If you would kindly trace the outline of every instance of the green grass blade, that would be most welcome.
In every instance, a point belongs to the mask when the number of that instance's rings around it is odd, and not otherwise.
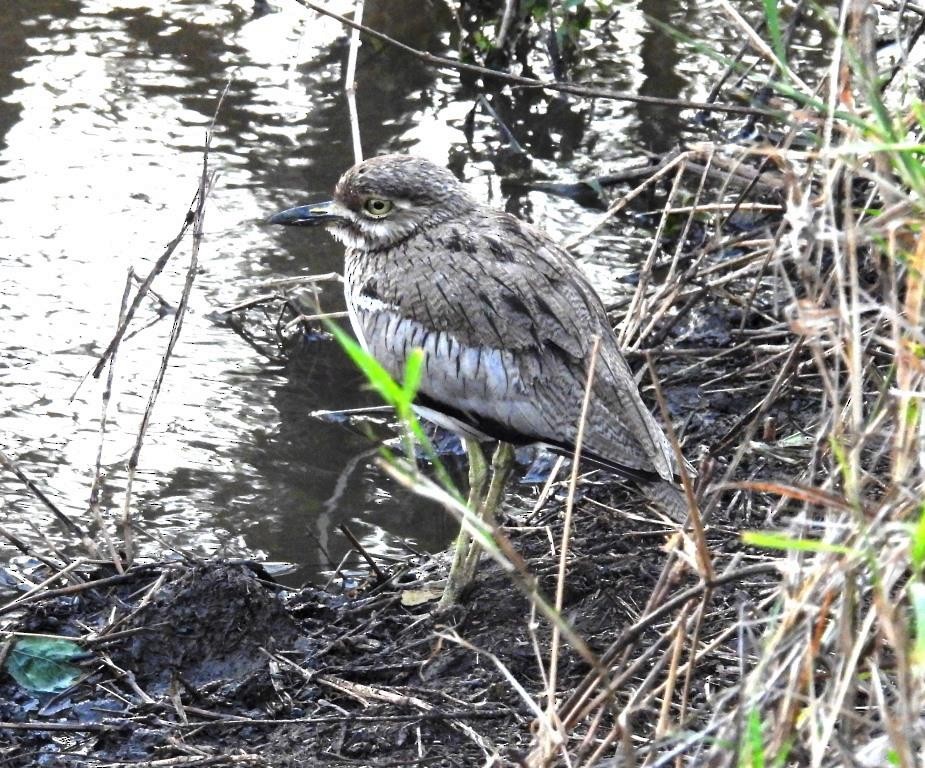
[[[925,565],[925,504],[921,504],[918,521],[913,525],[910,534],[910,557],[913,567],[915,573],[920,576]]]
[[[403,382],[400,386],[379,362],[338,325],[330,321],[326,321],[327,328],[355,364],[363,373],[371,385],[380,395],[386,403],[394,409],[407,437],[406,454],[413,459],[413,441],[420,445],[433,469],[441,486],[454,497],[460,500],[462,496],[435,450],[413,410],[413,406],[423,375],[425,356],[422,349],[413,349],[406,362]]]
[[[914,581],[909,586],[910,603],[913,611],[913,633],[912,664],[921,672],[925,664],[925,585],[920,581]]]
[[[849,556],[858,555],[858,550],[846,546],[818,540],[797,538],[773,532],[750,531],[742,533],[742,540],[746,545],[779,550],[837,554]]]
[[[777,58],[789,71],[789,65],[787,61],[783,38],[781,33],[780,18],[777,0],[763,0],[764,10],[767,27],[771,40],[771,44]]]
[[[740,768],[764,768],[765,764],[764,754],[763,731],[760,710],[753,708],[749,712],[746,724],[745,739],[739,762]]]
[[[419,348],[415,348],[411,352],[406,362],[402,389],[409,403],[413,402],[419,388],[422,379],[425,360],[425,355],[423,350]]]
[[[329,322],[326,327],[346,352],[353,362],[364,374],[369,382],[388,404],[399,410],[406,401],[406,395],[403,389],[394,381],[389,373],[373,356],[368,353],[348,334],[336,324]]]

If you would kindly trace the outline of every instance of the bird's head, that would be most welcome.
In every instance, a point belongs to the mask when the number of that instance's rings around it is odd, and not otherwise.
[[[336,185],[333,201],[287,209],[269,218],[270,223],[288,225],[327,225],[333,234],[350,248],[361,250],[377,250],[395,245],[412,235],[442,221],[465,213],[477,205],[451,172],[423,158],[394,154],[372,158],[357,164],[345,172]]]

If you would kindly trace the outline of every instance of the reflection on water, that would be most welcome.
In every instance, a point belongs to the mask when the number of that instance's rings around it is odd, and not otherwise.
[[[205,240],[190,309],[144,444],[135,487],[138,513],[163,542],[198,553],[250,553],[303,564],[302,579],[338,560],[347,547],[335,527],[345,520],[376,552],[403,551],[401,540],[429,549],[445,546],[454,526],[440,514],[392,486],[369,463],[371,443],[355,430],[309,417],[311,410],[354,407],[372,400],[333,343],[318,341],[297,371],[271,366],[228,330],[209,321],[210,315],[253,294],[264,279],[339,270],[340,248],[322,234],[263,227],[268,212],[325,195],[352,158],[342,80],[348,42],[339,26],[284,1],[279,12],[254,18],[252,1],[238,0],[33,0],[0,6],[0,444],[74,518],[88,522],[86,508],[99,436],[102,383],[85,378],[115,326],[127,271],[145,274],[179,226],[197,182],[204,132],[226,80],[233,81],[220,121],[211,160],[220,175],[207,209]],[[597,215],[569,201],[530,192],[499,201],[492,160],[501,135],[491,118],[478,117],[474,146],[466,149],[463,128],[475,94],[464,92],[456,79],[392,48],[363,46],[358,73],[358,104],[365,152],[413,151],[460,170],[476,195],[536,220],[559,237],[583,228]],[[573,162],[576,177],[605,170],[629,137],[644,140],[637,113],[624,105],[518,96],[508,91],[494,100],[536,158],[535,169],[554,172],[564,159]],[[118,353],[103,459],[106,514],[117,515],[125,482],[125,467],[170,326],[153,299],[138,313],[137,332]],[[671,54],[651,52],[653,32],[629,6],[621,17],[620,46],[601,48],[595,72],[618,88],[689,96]],[[456,24],[443,2],[424,3],[410,21],[401,2],[367,2],[367,22],[424,49],[447,53]],[[45,510],[8,474],[0,475],[1,523],[32,542],[40,535],[66,541]],[[167,302],[177,304],[189,251],[177,255],[155,287]],[[584,252],[603,265],[626,255],[634,241],[615,233]],[[324,308],[340,308],[339,288],[324,289]],[[159,552],[162,544],[142,538],[143,553]],[[335,2],[332,10],[348,13],[353,3]]]

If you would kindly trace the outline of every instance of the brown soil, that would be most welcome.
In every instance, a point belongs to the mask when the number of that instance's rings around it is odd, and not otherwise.
[[[488,753],[499,752],[506,762],[516,760],[528,746],[533,715],[490,658],[493,654],[533,696],[544,688],[535,646],[545,658],[549,632],[544,625],[531,627],[528,603],[497,568],[487,564],[465,605],[451,615],[433,616],[430,605],[403,606],[402,595],[432,583],[443,573],[443,561],[409,563],[394,573],[389,583],[367,586],[355,595],[337,595],[310,588],[291,593],[260,577],[260,566],[214,562],[194,564],[175,563],[135,569],[123,584],[76,599],[60,598],[35,606],[20,624],[22,631],[74,635],[109,625],[113,606],[129,617],[112,631],[139,630],[114,641],[93,643],[94,657],[86,663],[87,677],[49,707],[49,695],[40,700],[6,678],[0,688],[0,720],[68,724],[74,731],[13,730],[2,737],[6,766],[87,766],[94,760],[139,762],[176,755],[257,755],[259,765],[482,765]],[[664,529],[591,509],[579,511],[565,606],[567,616],[595,650],[601,651],[640,614],[662,569]],[[538,519],[529,528],[511,529],[511,537],[548,594],[553,590],[555,565],[547,532],[557,535],[558,522]],[[588,666],[567,651],[560,667],[561,690],[570,690],[586,674]],[[444,638],[455,631],[478,651]]]

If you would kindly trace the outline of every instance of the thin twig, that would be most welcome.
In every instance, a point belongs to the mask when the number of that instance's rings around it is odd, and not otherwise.
[[[671,420],[670,415],[651,356],[647,354],[646,360],[657,401],[671,447],[674,455],[686,500],[690,522],[693,529],[694,541],[698,557],[699,573],[705,581],[710,582],[714,579],[714,571],[711,553],[706,538],[703,521],[694,491],[692,480]]]
[[[590,351],[585,385],[576,436],[574,453],[569,481],[560,547],[555,600],[555,610],[561,614],[564,602],[568,555],[570,543],[572,518],[579,471],[579,467],[593,384],[596,364],[601,341],[599,336],[593,336]],[[556,699],[560,645],[560,635],[558,625],[554,623],[550,645],[547,681],[547,720],[555,723]]]
[[[352,143],[355,163],[361,162],[363,158],[358,115],[356,101],[356,85],[355,81],[358,50],[360,43],[360,26],[354,26],[351,34],[344,88],[347,99],[351,130]],[[354,20],[358,25],[362,25],[364,10],[365,0],[355,0],[354,13]]]
[[[133,542],[131,506],[133,483],[147,430],[168,366],[169,361],[180,335],[193,284],[198,271],[198,253],[202,238],[206,202],[215,178],[209,170],[209,151],[217,117],[231,84],[229,80],[219,98],[210,126],[206,133],[199,187],[194,199],[195,205],[187,214],[187,221],[193,224],[193,238],[190,260],[185,283],[166,348],[150,391],[148,401],[138,431],[133,449],[129,459],[122,515],[122,528],[126,562],[130,564],[133,559]],[[118,342],[114,340],[113,351]]]
[[[374,559],[352,532],[346,524],[342,524],[337,527],[350,542],[353,547],[363,558],[374,572],[379,583],[386,581],[388,577],[382,571]]]
[[[94,545],[85,529],[75,522],[58,507],[21,468],[15,460],[0,450],[0,465],[11,471],[46,508],[53,514],[56,519],[64,525],[66,529],[77,535],[90,553],[94,555],[98,554]]]
[[[91,488],[88,507],[96,522],[100,532],[103,537],[115,568],[120,573],[124,572],[123,564],[100,510],[99,496],[104,480],[102,469],[102,459],[107,427],[108,409],[111,398],[115,367],[115,362],[119,344],[117,342],[112,351],[109,360],[109,367],[104,390],[102,394],[99,435],[93,482]],[[132,283],[136,278],[134,271],[130,268],[128,272],[120,307],[117,326],[121,326],[125,318]]]
[[[139,306],[149,291],[154,280],[163,270],[167,263],[193,223],[193,207],[196,203],[196,197],[194,196],[179,232],[168,244],[147,275],[140,285],[117,330],[92,370],[91,375],[95,378],[99,378],[105,366],[119,345],[129,326]]]
[[[736,105],[711,103],[627,93],[595,85],[588,85],[560,82],[546,82],[533,78],[516,75],[432,54],[414,48],[376,30],[337,14],[310,0],[295,0],[301,5],[397,48],[426,62],[434,65],[477,74],[487,78],[522,86],[538,88],[593,98],[605,98],[621,101],[679,107],[685,109],[703,109],[734,114],[758,115],[774,119],[783,116],[780,112],[774,110]]]
[[[708,589],[714,589],[725,584],[743,580],[753,576],[777,573],[780,569],[777,563],[771,562],[748,566],[716,576],[712,582],[702,582],[670,598],[643,616],[622,632],[619,636],[606,650],[601,658],[601,662],[608,665],[612,664],[624,649],[646,630],[676,609],[699,597]],[[576,705],[584,701],[585,695],[599,678],[594,672],[586,676],[559,712],[566,727],[573,727],[582,716]],[[610,693],[605,690],[602,696]]]

